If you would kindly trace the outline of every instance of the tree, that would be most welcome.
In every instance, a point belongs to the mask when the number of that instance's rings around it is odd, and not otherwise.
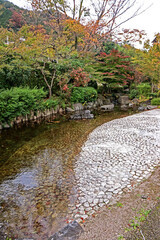
[[[34,9],[39,9],[45,11],[45,10],[52,14],[58,25],[60,24],[62,18],[70,18],[77,21],[86,27],[86,34],[88,41],[86,41],[88,48],[92,39],[93,47],[96,48],[99,41],[107,39],[111,36],[112,37],[114,33],[115,29],[116,29],[125,22],[132,18],[133,18],[143,12],[139,6],[130,16],[125,18],[124,20],[120,21],[121,17],[126,15],[127,12],[135,6],[136,6],[137,0],[88,0],[90,1],[79,0],[81,1],[73,0],[29,0],[31,3]],[[78,37],[75,33],[75,47],[77,47]]]
[[[23,18],[22,14],[19,13],[14,10],[12,10],[12,18],[10,19],[10,23],[11,27],[14,27],[12,28],[16,30],[19,29],[23,26],[25,22]]]
[[[153,92],[155,87],[156,89],[160,81],[160,38],[157,34],[156,39],[157,37],[157,41],[152,45],[149,44],[149,41],[146,41],[144,45],[146,47],[142,50],[137,49],[132,57],[132,61],[137,71],[141,72],[145,77],[144,78],[145,81],[149,81],[151,83],[152,87],[152,92]]]
[[[109,91],[112,89],[117,88],[121,88],[126,85],[129,87],[129,86],[134,79],[134,77],[132,69],[130,65],[130,63],[129,56],[125,56],[117,50],[113,49],[110,53],[111,54],[107,54],[103,52],[102,51],[98,57],[97,55],[97,62],[95,65],[95,67],[97,78],[107,89]]]
[[[11,30],[3,29],[5,28],[0,28],[0,88],[10,88],[16,86],[24,86],[29,78],[31,71],[31,67],[26,64],[23,60],[21,56],[21,55],[16,53],[16,50],[20,42],[19,37],[19,35],[15,33],[11,28]]]

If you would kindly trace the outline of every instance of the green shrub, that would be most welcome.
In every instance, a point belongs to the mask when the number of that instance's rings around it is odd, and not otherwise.
[[[44,109],[51,109],[52,108],[56,109],[57,105],[59,104],[58,99],[48,99],[43,103]]]
[[[34,111],[35,112],[44,108],[43,103],[43,98],[46,97],[47,93],[42,88],[40,89],[19,88],[18,88],[13,88],[9,90],[0,91],[0,121],[2,124],[5,123],[9,123],[16,117],[20,116],[24,116],[30,113],[30,111]]]
[[[97,92],[94,88],[90,87],[74,87],[72,91],[71,98],[71,102],[75,103],[79,103],[92,102],[96,100],[97,98]]]
[[[151,100],[151,104],[154,105],[160,105],[160,98],[155,98]]]
[[[149,96],[151,92],[151,88],[150,84],[146,83],[142,83],[137,86],[138,91],[140,98],[142,96],[146,97],[150,97]]]
[[[157,91],[156,93],[152,93],[149,95],[151,98],[155,98],[159,97],[159,93]]]
[[[137,97],[138,97],[138,90],[137,89],[133,89],[131,90],[130,91],[129,98],[132,99],[133,99]]]

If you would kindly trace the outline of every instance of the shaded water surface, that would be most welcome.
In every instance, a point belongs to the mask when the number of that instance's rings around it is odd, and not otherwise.
[[[113,119],[125,116],[124,113],[113,112],[101,115],[92,120],[59,122],[50,123],[32,127],[25,127],[21,129],[11,129],[2,131],[0,138],[0,214],[0,239],[5,239],[3,236],[11,237],[12,239],[19,238],[33,238],[37,240],[45,240],[56,232],[68,223],[68,219],[72,218],[72,211],[78,194],[76,188],[76,183],[74,177],[74,170],[75,157],[78,153],[87,136],[93,129],[102,124]]]

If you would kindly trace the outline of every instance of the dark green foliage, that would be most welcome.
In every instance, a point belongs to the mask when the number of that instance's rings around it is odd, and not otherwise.
[[[46,97],[47,93],[42,89],[38,89],[20,88],[13,88],[9,90],[0,91],[0,121],[2,124],[5,123],[9,123],[16,117],[20,116],[24,116],[31,113],[29,112],[31,111],[35,111],[44,109],[43,98]]]
[[[91,80],[88,84],[88,87],[92,87],[96,89],[98,89],[98,85],[96,81]]]
[[[139,96],[143,97],[142,96],[146,97],[150,97],[149,96],[151,92],[151,87],[149,83],[142,83],[137,86],[137,87],[139,95]]]
[[[112,49],[118,49],[116,48],[117,46],[114,42],[110,41],[108,41],[102,45],[104,45],[104,51],[107,55],[108,54],[110,53]]]
[[[137,89],[134,89],[130,90],[129,98],[132,99],[136,98],[137,96],[138,98],[138,93],[139,93]]]
[[[12,12],[11,9],[12,9],[16,10],[21,9],[12,3],[8,1],[0,0],[0,27],[2,27],[7,28],[9,25],[9,20],[10,20],[12,16]]]
[[[44,25],[47,31],[48,30],[51,28],[46,24],[52,19],[53,19],[51,15],[45,11],[38,12],[34,12],[34,15],[33,12],[19,7],[8,1],[0,0],[0,27],[9,28],[11,27],[12,28],[16,31],[20,28],[17,26],[12,26],[11,22],[10,21],[12,18],[14,11],[19,14],[23,16],[23,21],[22,25],[28,24],[29,25]]]
[[[160,96],[160,94],[157,92],[153,93],[150,93],[149,97],[150,95],[150,98],[156,98]]]
[[[43,104],[43,105],[45,109],[49,109],[54,108],[55,109],[59,103],[58,99],[47,99]]]
[[[94,88],[90,87],[74,87],[72,91],[71,98],[71,102],[78,103],[92,102],[96,100],[97,98],[97,92]]]
[[[151,100],[151,104],[154,105],[160,105],[160,98],[155,98]]]
[[[8,27],[10,18],[11,18],[12,14],[12,12],[8,9],[4,9],[3,12],[1,8],[0,13],[0,20],[1,18],[0,22],[0,26],[6,28],[4,27]]]
[[[31,68],[28,67],[24,65],[23,67],[17,64],[15,64],[12,62],[9,64],[0,69],[0,89],[6,89],[14,87],[26,86],[27,85],[33,88],[34,86],[40,87],[34,83],[35,84],[31,84]],[[42,88],[42,85],[41,86]]]

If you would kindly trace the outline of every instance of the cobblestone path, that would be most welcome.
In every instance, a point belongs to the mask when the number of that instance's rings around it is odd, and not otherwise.
[[[75,172],[78,190],[79,194],[77,199],[76,206],[73,210],[75,220],[80,221],[91,215],[101,207],[109,203],[111,199],[113,199],[116,194],[122,194],[124,188],[132,189],[132,182],[140,182],[144,179],[148,178],[154,170],[154,167],[158,165],[160,161],[160,109],[149,111],[123,118],[114,120],[104,124],[96,129],[90,134],[79,155],[75,167]]]

